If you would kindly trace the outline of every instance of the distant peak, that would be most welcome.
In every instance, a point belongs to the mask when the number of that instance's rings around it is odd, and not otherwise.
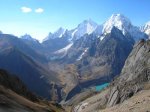
[[[55,31],[55,33],[58,32],[63,32],[67,29],[65,29],[61,27],[59,28]]]
[[[61,38],[65,33],[66,31],[66,29],[65,29],[61,27],[59,28],[53,33],[50,32],[48,36],[44,39],[43,38],[43,42],[48,40],[51,39]]]
[[[142,31],[143,29],[143,31],[148,30],[150,29],[150,21],[148,21],[143,27]]]
[[[150,21],[149,21],[144,25],[149,26],[150,26]]]
[[[59,29],[54,32],[53,36],[57,38],[59,37],[60,38],[63,36],[66,30],[67,29],[65,29],[61,27]]]
[[[141,32],[138,27],[137,27],[133,25],[132,24],[128,18],[121,14],[114,14],[104,23],[102,32],[103,34],[107,34],[111,32],[112,28],[115,27],[121,31],[123,35],[130,34],[131,38],[132,36],[134,40],[137,41],[140,39],[144,37],[144,33]]]
[[[121,14],[114,14],[104,23],[103,27],[104,25],[103,29],[103,33],[110,33],[112,28],[114,27],[112,26],[114,26],[123,32],[123,34],[127,33],[125,32],[129,30],[129,29],[132,25],[129,19],[123,15]]]
[[[112,17],[122,17],[120,16],[124,17],[124,15],[120,14],[112,14],[111,18]]]
[[[116,20],[124,22],[128,22],[131,23],[129,19],[125,16],[121,14],[112,14],[112,15],[109,20]]]
[[[3,34],[2,30],[1,32],[0,30],[0,34]]]
[[[78,25],[87,24],[88,24],[96,26],[98,24],[95,22],[90,18],[86,20],[85,20],[80,24]]]
[[[148,35],[150,38],[150,21],[146,23],[141,29],[141,31],[142,31]]]
[[[90,18],[85,20],[84,19],[83,23],[92,23],[94,21]]]
[[[88,29],[88,27],[92,27],[92,30],[94,27],[94,29],[99,25],[91,19],[90,18],[86,20],[85,20],[81,23],[79,24],[77,28],[81,30],[84,29]]]
[[[26,34],[20,37],[23,38],[21,39],[33,41],[38,41],[30,36],[32,35]]]
[[[20,37],[23,39],[32,39],[31,35],[27,34],[24,35]]]
[[[77,40],[78,39],[84,35],[86,34],[90,34],[93,33],[93,32],[97,27],[99,25],[92,20],[90,19],[86,19],[88,20],[85,20],[81,23],[74,29],[73,29],[71,34],[73,38],[74,36]]]

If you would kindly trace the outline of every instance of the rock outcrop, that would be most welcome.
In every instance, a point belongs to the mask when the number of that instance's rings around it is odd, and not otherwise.
[[[110,94],[110,95],[107,106],[109,106],[107,107],[113,106],[118,103],[122,103],[125,100],[129,98],[139,91],[143,89],[145,84],[149,82],[150,78],[150,44],[150,40],[146,41],[142,40],[140,42],[135,45],[133,50],[126,61],[121,73],[121,75],[111,84],[112,88]]]
[[[143,90],[141,91],[136,94],[131,98],[127,100],[122,103],[109,108],[107,108],[103,110],[97,111],[100,112],[149,112],[150,108],[150,99],[149,94],[150,96],[150,90]]]

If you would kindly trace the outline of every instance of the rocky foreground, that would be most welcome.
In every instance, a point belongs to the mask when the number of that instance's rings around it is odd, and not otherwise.
[[[105,109],[106,110],[101,110],[97,112],[150,112],[150,90],[143,90],[141,91],[129,99],[125,101],[121,104],[119,104],[113,107]]]

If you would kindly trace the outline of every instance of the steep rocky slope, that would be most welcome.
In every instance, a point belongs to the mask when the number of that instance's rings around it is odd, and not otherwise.
[[[148,41],[141,40],[140,42],[135,45],[133,50],[131,54],[129,55],[128,59],[127,59],[123,69],[122,70],[121,75],[116,79],[115,80],[111,85],[113,85],[112,89],[111,90],[110,95],[107,106],[112,106],[118,103],[120,103],[129,98],[139,91],[143,89],[145,84],[148,83],[149,83],[150,77],[150,43],[149,39]]]
[[[136,44],[135,45],[132,51],[128,57],[123,68],[121,73],[119,77],[115,78],[115,79],[107,88],[96,95],[89,97],[75,106],[72,111],[75,112],[89,112],[94,110],[97,111],[107,108],[111,108],[110,109],[106,109],[106,112],[112,111],[115,112],[125,112],[127,111],[132,112],[133,110],[137,112],[144,112],[149,110],[149,106],[148,101],[149,103],[149,98],[150,82],[149,84],[150,78],[150,51],[150,40],[144,41],[146,40],[142,40]],[[147,102],[146,106],[143,104]],[[120,105],[115,105],[118,104]],[[114,106],[116,107],[111,107]]]

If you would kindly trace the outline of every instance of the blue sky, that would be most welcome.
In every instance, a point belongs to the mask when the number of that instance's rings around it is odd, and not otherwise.
[[[13,34],[18,36],[23,35],[26,33],[31,34],[31,36],[40,40],[44,38],[48,35],[49,32],[53,32],[59,28],[59,27],[63,27],[69,29],[71,29],[75,27],[84,20],[90,18],[94,21],[100,24],[104,22],[114,13],[120,13],[126,16],[131,20],[134,25],[142,25],[149,21],[150,21],[150,0],[0,0],[0,30],[4,32],[4,33],[8,33]]]

